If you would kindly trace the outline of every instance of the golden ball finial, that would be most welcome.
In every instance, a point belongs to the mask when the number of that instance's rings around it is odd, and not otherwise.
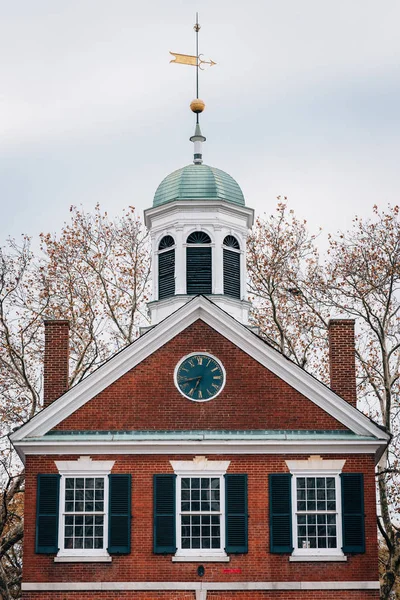
[[[190,107],[192,111],[193,112],[197,114],[201,113],[204,111],[205,105],[204,101],[200,99],[195,99],[191,102]]]

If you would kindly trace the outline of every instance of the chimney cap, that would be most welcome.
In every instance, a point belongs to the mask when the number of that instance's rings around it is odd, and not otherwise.
[[[331,318],[330,318],[328,322],[328,326],[331,326],[331,324],[341,323],[348,324],[352,323],[354,324],[356,320],[353,318],[349,318],[345,316],[339,316]]]
[[[45,326],[48,325],[64,324],[70,326],[70,321],[67,319],[44,319],[43,322]]]

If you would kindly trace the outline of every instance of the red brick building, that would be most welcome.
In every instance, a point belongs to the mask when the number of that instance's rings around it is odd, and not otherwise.
[[[249,304],[246,298],[245,246],[247,232],[253,221],[253,211],[245,206],[240,186],[226,173],[201,164],[201,131],[197,128],[195,163],[168,176],[160,185],[145,220],[151,232],[154,270],[153,298],[149,305],[153,325],[133,343],[68,391],[68,322],[47,320],[44,382],[45,408],[10,437],[26,466],[26,493],[23,588],[23,600],[297,600],[362,600],[379,598],[374,466],[386,447],[389,435],[356,409],[353,320],[331,320],[330,329],[331,390],[268,345],[247,324]]]

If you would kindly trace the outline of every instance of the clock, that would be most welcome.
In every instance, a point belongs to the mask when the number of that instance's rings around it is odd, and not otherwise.
[[[191,400],[199,402],[209,401],[217,396],[222,390],[225,384],[226,378],[225,370],[221,362],[215,357],[207,353],[196,352],[182,358],[176,366],[174,376],[175,384],[182,395]]]

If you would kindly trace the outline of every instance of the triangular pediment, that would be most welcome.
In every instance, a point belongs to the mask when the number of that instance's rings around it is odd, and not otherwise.
[[[20,440],[34,437],[43,436],[111,385],[197,321],[202,321],[241,350],[341,424],[355,434],[386,441],[390,438],[384,431],[359,411],[309,374],[268,345],[258,336],[203,296],[198,296],[147,332],[126,348],[115,355],[93,373],[72,388],[11,435],[11,441],[17,445]]]

